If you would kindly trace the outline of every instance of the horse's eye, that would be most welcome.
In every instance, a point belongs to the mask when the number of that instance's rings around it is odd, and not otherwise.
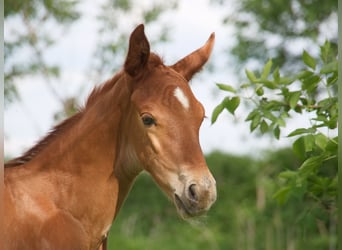
[[[151,127],[151,126],[156,124],[156,123],[153,117],[149,114],[143,114],[142,117],[143,124],[147,127]]]

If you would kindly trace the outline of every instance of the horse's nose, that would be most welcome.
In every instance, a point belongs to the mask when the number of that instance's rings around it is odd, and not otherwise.
[[[190,184],[188,188],[187,198],[191,201],[196,202],[198,202],[198,198],[199,198],[198,194],[197,185],[195,184]]]
[[[216,187],[215,182],[213,179],[209,178],[202,178],[204,179],[200,182],[193,182],[189,184],[187,188],[185,193],[186,197],[188,200],[188,202],[194,206],[205,207],[210,206],[216,199]]]
[[[200,215],[208,211],[211,206],[216,200],[216,183],[214,178],[209,174],[209,175],[195,179],[193,179],[185,185],[182,193],[174,193],[174,201],[180,215],[184,218],[196,216]]]

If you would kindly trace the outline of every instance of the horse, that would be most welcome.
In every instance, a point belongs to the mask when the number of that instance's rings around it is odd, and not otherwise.
[[[83,107],[77,113],[56,126],[34,146],[22,155],[6,163],[4,169],[4,250],[27,249],[64,249],[77,250],[106,248],[105,243],[108,232],[138,174],[144,171],[148,172],[159,187],[174,204],[180,216],[185,219],[205,214],[216,200],[216,182],[208,168],[199,143],[199,128],[205,116],[204,107],[195,97],[189,86],[189,81],[206,63],[211,53],[215,38],[213,33],[202,47],[189,54],[171,66],[166,66],[158,55],[150,51],[150,45],[144,31],[144,25],[140,24],[130,35],[127,55],[122,69],[109,80],[93,89]]]

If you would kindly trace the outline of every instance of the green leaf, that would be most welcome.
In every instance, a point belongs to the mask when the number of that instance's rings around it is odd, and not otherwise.
[[[217,105],[213,111],[211,121],[212,125],[213,124],[215,123],[218,117],[224,109],[224,107],[223,103],[219,103],[221,104]]]
[[[285,119],[290,118],[290,114],[289,116],[288,112],[282,112],[280,116],[281,118]]]
[[[261,119],[261,116],[258,112],[253,118],[250,125],[250,130],[251,132],[255,130],[256,128],[260,123]]]
[[[264,67],[263,72],[262,70],[261,78],[263,79],[267,79],[268,75],[269,76],[271,69],[272,65],[272,61],[270,58],[269,60]]]
[[[326,147],[329,140],[327,136],[326,136],[321,133],[317,133],[319,134],[315,135],[315,143],[321,150],[325,150]]]
[[[304,146],[305,152],[312,152],[315,144],[315,139],[313,135],[311,134],[307,134],[309,135],[304,136]]]
[[[252,85],[249,83],[243,83],[245,84],[241,84],[240,87],[241,89],[250,87]]]
[[[302,134],[313,133],[317,130],[314,128],[300,128],[298,129],[297,129],[291,132],[287,137],[290,137]]]
[[[333,61],[333,62],[323,65],[320,71],[321,74],[326,74],[334,72],[337,72],[338,68],[338,63],[337,61]]]
[[[249,80],[254,83],[254,81],[255,83],[257,79],[254,73],[253,72],[246,69],[245,72]]]
[[[301,91],[293,91],[295,92],[290,92],[289,95],[289,104],[291,109],[294,109],[296,106],[299,100],[301,95]]]
[[[276,126],[273,131],[273,133],[275,137],[275,138],[279,140],[280,136],[280,130],[279,126]]]
[[[316,62],[314,58],[311,55],[310,56],[308,52],[304,50],[302,55],[302,59],[304,63],[312,69],[315,70],[316,66]]]
[[[308,70],[304,70],[302,71],[296,75],[296,79],[297,78],[301,80],[303,80],[307,78],[312,76],[314,73],[313,71]]]
[[[321,81],[321,77],[317,75],[313,75],[313,76],[307,78],[302,81],[303,82],[302,87],[303,90],[308,90],[306,91],[310,93],[316,90],[317,88],[318,83]]]
[[[327,82],[327,86],[330,86],[336,83],[338,79],[338,74],[336,71],[333,75],[332,73],[332,76],[328,77]]]
[[[218,83],[215,84],[219,87],[218,88],[224,91],[233,92],[231,93],[236,93],[235,87],[234,89],[232,86],[224,84]]]
[[[240,98],[236,96],[235,96],[231,98],[226,97],[224,101],[224,106],[230,113],[234,115],[235,111],[236,110],[240,103]]]
[[[296,106],[294,109],[294,111],[298,113],[302,113],[302,106]]]
[[[285,171],[284,171],[279,174],[279,178],[287,179],[291,179],[297,176],[297,172],[295,171],[287,170]]]
[[[278,118],[274,115],[273,116],[272,112],[266,109],[267,110],[263,110],[263,113],[264,117],[275,123],[276,123]],[[274,103],[270,103],[270,105],[269,109],[273,108],[274,110],[274,106],[271,105]]]
[[[267,132],[269,127],[266,121],[264,120],[262,120],[260,124],[260,132],[263,134]]]
[[[331,139],[329,140],[326,147],[326,151],[335,155],[337,155],[338,145],[338,139],[337,137],[333,139]]]
[[[290,193],[293,188],[290,186],[286,186],[281,188],[273,195],[273,198],[277,200],[279,204],[284,204],[288,199],[290,195]]]
[[[245,120],[245,121],[249,121],[253,119],[256,115],[259,115],[259,111],[256,109],[255,109],[251,112],[250,112]]]
[[[266,87],[270,89],[276,89],[277,87],[276,83],[266,79],[260,79],[256,81],[260,83],[261,83]]]
[[[299,169],[299,173],[306,176],[312,173],[314,173],[317,169],[322,163],[325,157],[324,155],[317,155],[319,156],[314,156],[307,159],[306,159],[300,167]]]
[[[304,160],[306,156],[304,141],[304,139],[303,137],[299,137],[292,145],[292,147],[293,151],[298,158],[302,160]]]
[[[277,123],[279,127],[285,127],[286,125],[286,123],[284,119],[280,117],[278,119],[277,117],[276,123]]]
[[[262,85],[258,84],[255,90],[255,91],[258,96],[262,96],[264,93],[264,89],[263,91]]]
[[[299,138],[293,143],[293,150],[294,152],[299,158],[304,159],[306,155],[306,153],[313,151],[313,150],[315,146],[315,139],[314,135],[310,134],[308,135],[306,135]]]
[[[278,84],[279,84],[280,80],[280,78],[279,67],[277,67],[273,72],[273,78],[275,83]]]
[[[305,106],[308,105],[308,99],[306,98],[301,97],[300,99],[301,103]]]
[[[296,79],[295,77],[281,77],[279,81],[279,84],[286,85],[288,85],[294,82]]]
[[[320,47],[320,56],[322,60],[322,61],[326,63],[328,60],[330,52],[330,47],[331,47],[329,42],[326,40],[324,44],[321,46]]]

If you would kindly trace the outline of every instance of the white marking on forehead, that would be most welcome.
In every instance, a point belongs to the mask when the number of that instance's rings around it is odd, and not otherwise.
[[[187,98],[182,90],[178,87],[174,90],[174,95],[186,110],[187,109],[189,108],[189,102],[188,98]]]

